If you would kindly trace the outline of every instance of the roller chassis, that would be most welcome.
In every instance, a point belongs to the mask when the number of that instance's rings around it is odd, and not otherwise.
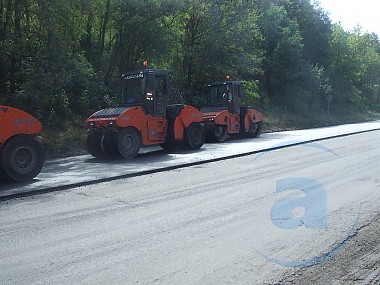
[[[86,121],[88,132],[86,143],[89,153],[95,157],[103,158],[118,157],[130,159],[138,155],[140,148],[145,146],[160,145],[165,148],[180,143],[193,150],[201,148],[204,142],[203,118],[199,110],[191,106],[182,104],[167,105],[169,90],[168,76],[171,71],[146,69],[141,71],[130,72],[123,75],[126,87],[119,107],[104,109],[97,112],[90,116]],[[131,97],[135,98],[132,103]],[[158,83],[161,79],[162,83]]]
[[[31,180],[39,174],[44,164],[44,155],[41,143],[42,138],[38,136],[42,129],[42,124],[35,118],[29,114],[21,110],[7,106],[0,106],[0,180],[7,181],[24,181]]]
[[[241,106],[242,96],[242,90],[241,88],[242,82],[238,81],[227,81],[229,82],[218,83],[214,83],[207,86],[207,93],[206,91],[208,106],[200,110],[202,114],[205,127],[205,133],[206,141],[217,142],[223,142],[227,137],[236,135],[255,138],[260,136],[262,129],[262,122],[263,118],[262,114],[258,111],[245,106]]]

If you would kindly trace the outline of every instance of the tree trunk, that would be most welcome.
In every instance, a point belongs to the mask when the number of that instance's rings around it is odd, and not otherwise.
[[[109,19],[110,13],[110,0],[107,0],[106,9],[106,10],[100,33],[100,36],[98,44],[98,53],[96,61],[95,70],[97,72],[99,72],[101,69],[101,61],[103,56],[104,50],[105,40],[105,36]]]
[[[22,0],[16,0],[14,6],[15,15],[14,24],[15,31],[14,34],[14,47],[15,47],[11,54],[11,58],[10,79],[10,93],[12,96],[15,92],[17,88],[17,77],[19,62],[19,57],[20,49],[19,45],[21,37],[21,19],[22,11],[21,13]]]

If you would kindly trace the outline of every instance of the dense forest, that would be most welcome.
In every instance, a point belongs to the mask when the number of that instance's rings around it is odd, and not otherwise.
[[[380,111],[380,44],[378,35],[366,33],[358,26],[354,31],[346,31],[338,24],[332,24],[328,14],[315,2],[307,0],[0,0],[0,104],[10,105],[24,109],[40,119],[47,130],[67,131],[68,126],[79,125],[92,113],[98,109],[117,104],[120,74],[124,71],[139,69],[143,60],[147,60],[152,68],[172,69],[172,102],[188,103],[200,108],[204,102],[201,91],[203,86],[211,82],[224,80],[226,73],[236,80],[244,81],[245,103],[270,115],[292,114],[301,120],[326,116],[326,96],[332,95],[331,114],[342,115]]]

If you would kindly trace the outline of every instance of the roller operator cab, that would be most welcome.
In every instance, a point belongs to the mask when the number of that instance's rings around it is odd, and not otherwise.
[[[100,110],[89,117],[86,121],[88,132],[86,143],[87,148],[91,155],[102,158],[113,157],[132,158],[137,155],[141,147],[145,146],[160,145],[165,148],[178,142],[184,143],[189,149],[198,149],[202,147],[205,139],[202,115],[199,110],[191,106],[182,104],[172,105],[167,105],[170,93],[169,75],[171,70],[144,69],[139,71],[123,73],[122,80],[121,102],[118,107]]]
[[[259,137],[261,133],[263,116],[259,111],[247,107],[241,106],[243,96],[242,85],[242,81],[230,81],[228,76],[227,81],[223,82],[209,84],[205,89],[205,94],[207,97],[207,107],[201,109],[202,115],[204,120],[206,139],[208,141],[212,141],[223,142],[229,135],[238,134],[250,137]]]
[[[12,107],[0,105],[0,181],[25,181],[35,178],[40,172],[44,163],[44,154],[41,144],[42,138],[38,135],[42,130],[42,123],[29,114],[19,109]]]

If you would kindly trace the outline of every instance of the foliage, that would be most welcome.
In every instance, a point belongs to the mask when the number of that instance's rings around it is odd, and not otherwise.
[[[88,0],[84,1],[44,0],[0,0],[0,103],[22,108],[36,116],[50,129],[65,129],[68,122],[83,120],[99,108],[116,105],[120,72],[139,68],[142,60],[148,60],[153,68],[172,69],[172,103],[185,102],[200,107],[204,104],[204,98],[200,95],[203,86],[211,82],[222,81],[227,73],[234,79],[244,81],[245,103],[264,110],[279,110],[292,113],[299,118],[307,116],[312,113],[316,116],[325,116],[326,96],[332,95],[331,111],[343,113],[347,111],[380,111],[380,44],[378,35],[363,33],[360,27],[352,31],[346,31],[338,24],[332,25],[327,13],[315,2],[307,0],[238,0],[234,1],[220,0]]]

